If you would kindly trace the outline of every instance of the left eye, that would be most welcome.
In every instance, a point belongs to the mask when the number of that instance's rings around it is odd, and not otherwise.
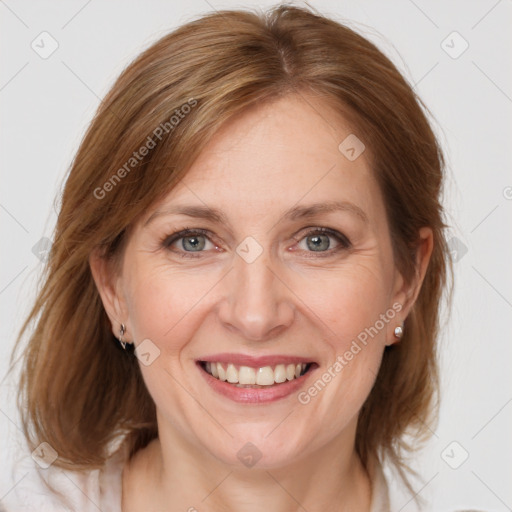
[[[333,250],[337,250],[341,248],[347,248],[351,245],[346,237],[340,233],[324,228],[320,229],[317,229],[306,234],[299,242],[299,247],[304,250],[312,252],[326,252],[331,249]]]

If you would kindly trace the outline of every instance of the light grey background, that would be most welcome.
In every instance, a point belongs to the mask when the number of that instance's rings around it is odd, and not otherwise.
[[[456,282],[452,316],[444,329],[440,350],[442,361],[442,407],[438,426],[432,426],[433,439],[413,461],[424,481],[415,483],[415,490],[431,504],[429,509],[437,512],[468,508],[498,511],[512,510],[512,392],[510,366],[512,351],[512,294],[511,249],[512,177],[511,173],[512,113],[512,4],[510,0],[454,1],[398,0],[388,1],[311,1],[318,10],[352,26],[375,42],[400,67],[433,113],[435,126],[448,156],[447,190],[445,199],[455,258]],[[122,69],[144,48],[176,26],[213,9],[255,6],[252,2],[190,0],[177,2],[161,1],[26,1],[0,0],[1,73],[0,78],[2,172],[0,194],[1,263],[0,270],[0,303],[2,347],[0,378],[5,375],[16,334],[34,296],[37,279],[43,265],[31,249],[44,236],[51,238],[60,188],[78,144],[99,103]],[[19,421],[15,412],[13,380],[2,381],[0,408],[0,499],[13,488],[9,463],[15,455]],[[393,510],[412,511],[416,506],[397,491]],[[59,46],[52,55],[44,59],[39,54],[50,49],[54,39]],[[259,1],[258,7],[270,6],[275,2]]]

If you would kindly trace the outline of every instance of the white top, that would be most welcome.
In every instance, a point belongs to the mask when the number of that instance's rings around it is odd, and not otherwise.
[[[41,468],[30,456],[19,463],[13,476],[14,483],[18,482],[5,497],[0,507],[1,512],[3,506],[6,512],[99,512],[122,512],[121,506],[122,492],[122,472],[126,459],[126,455],[119,451],[107,461],[102,469],[79,473],[65,470],[52,466],[46,469]],[[382,469],[379,465],[372,476],[372,504],[370,512],[390,512],[388,488]],[[61,499],[46,486],[45,481],[61,492],[67,500]]]

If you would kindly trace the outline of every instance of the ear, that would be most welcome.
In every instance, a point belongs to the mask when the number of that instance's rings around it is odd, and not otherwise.
[[[416,270],[415,274],[410,282],[406,282],[401,274],[397,270],[393,298],[393,302],[399,304],[403,307],[396,316],[396,324],[397,326],[404,322],[411,310],[419,294],[428,266],[432,253],[434,244],[433,237],[433,230],[429,227],[424,227],[419,230],[419,241],[416,253],[416,260],[415,264]],[[396,343],[399,340],[395,339],[388,344]]]
[[[122,280],[118,270],[113,263],[96,250],[89,256],[89,263],[92,275],[101,298],[103,305],[111,323],[114,336],[118,337],[121,324],[127,326],[128,318],[126,305],[122,293]],[[124,334],[128,338],[130,334]]]

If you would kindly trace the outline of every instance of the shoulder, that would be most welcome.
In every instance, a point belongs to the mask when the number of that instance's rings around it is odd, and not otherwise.
[[[103,512],[121,512],[122,478],[122,472],[126,457],[125,450],[119,450],[109,458],[103,468],[89,471],[67,471],[53,465],[40,464],[30,453],[24,453],[22,458],[16,461],[12,473],[12,489],[4,498],[2,505],[6,512],[95,512],[99,509]]]
[[[370,477],[372,494],[370,512],[390,512],[390,507],[389,490],[385,476],[381,465],[379,461],[375,461],[368,467],[368,472]]]
[[[437,512],[438,508],[433,505],[428,499],[418,496],[418,494],[408,490],[400,477],[396,474],[387,466],[384,468],[378,461],[369,473],[372,481],[372,507],[369,512],[388,512],[405,509],[417,512]],[[490,511],[474,508],[459,508],[455,509],[450,509],[450,512],[488,512]],[[399,485],[397,482],[403,482]]]

